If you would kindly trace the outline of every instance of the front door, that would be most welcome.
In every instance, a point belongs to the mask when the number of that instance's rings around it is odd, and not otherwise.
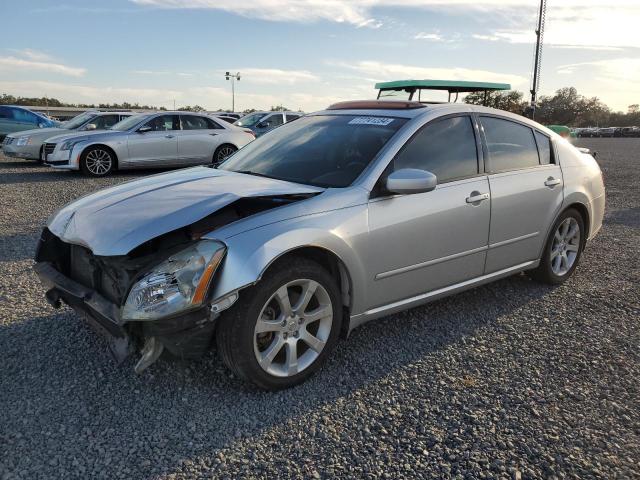
[[[169,166],[178,164],[177,135],[180,131],[179,116],[170,114],[157,116],[144,123],[142,127],[151,127],[150,131],[137,131],[128,135],[128,144],[129,158],[121,163],[134,167],[142,168],[146,167]]]
[[[404,168],[417,168],[435,173],[439,181],[436,189],[430,192],[408,195],[384,195],[371,199],[369,205],[369,254],[367,258],[369,274],[372,284],[367,301],[369,309],[385,305],[483,275],[489,231],[490,215],[489,183],[478,161],[478,147],[473,120],[468,115],[458,115],[432,121],[414,135],[391,163],[387,172]]]
[[[554,158],[552,144],[550,138],[526,125],[501,118],[481,115],[480,120],[482,125],[488,153],[487,167],[490,171],[489,180],[491,191],[491,219],[489,245],[485,273],[490,273],[538,259],[548,235],[548,231],[560,208],[563,200],[563,191],[562,172]]]

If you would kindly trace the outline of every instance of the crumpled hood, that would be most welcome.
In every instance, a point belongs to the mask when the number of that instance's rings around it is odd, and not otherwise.
[[[90,249],[95,255],[104,256],[124,255],[143,243],[171,231],[187,226],[244,197],[316,193],[325,189],[277,180],[202,167],[196,167],[152,176],[105,189],[81,198],[64,207],[50,218],[47,226],[51,232],[66,242],[82,245]]]
[[[47,128],[40,128],[21,131],[13,133],[7,136],[15,138],[26,136],[37,136],[49,137],[64,132],[70,131],[63,128],[49,127]]]

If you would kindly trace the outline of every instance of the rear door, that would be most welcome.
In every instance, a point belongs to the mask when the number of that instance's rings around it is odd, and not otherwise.
[[[372,283],[369,292],[368,308],[375,308],[477,277],[481,276],[484,270],[490,219],[489,183],[479,161],[480,143],[477,137],[477,127],[470,115],[455,115],[431,121],[412,137],[394,159],[387,172],[404,168],[416,168],[429,171],[438,177],[438,185],[434,191],[408,195],[387,195],[371,199],[369,205],[369,245],[368,266]]]
[[[180,130],[180,124],[178,115],[170,114],[156,116],[146,122],[134,132],[128,135],[128,144],[129,158],[125,163],[130,166],[139,167],[173,166],[178,164],[178,155],[177,146],[178,142],[177,135]],[[146,126],[150,127],[151,131],[140,132],[139,129]]]
[[[497,116],[482,115],[480,119],[487,155],[487,166],[491,191],[491,218],[489,244],[485,273],[490,273],[538,259],[547,236],[548,231],[560,208],[563,200],[563,188],[562,173],[556,161],[550,137],[525,124]]]
[[[196,115],[180,114],[182,128],[178,136],[178,156],[181,165],[194,165],[210,163],[213,161],[213,155],[216,149],[221,142],[224,136],[220,134],[225,132],[225,129],[212,119],[202,116]]]

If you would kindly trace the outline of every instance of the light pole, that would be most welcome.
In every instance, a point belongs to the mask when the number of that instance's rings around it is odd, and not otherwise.
[[[235,112],[235,80],[240,81],[241,77],[240,72],[238,72],[234,74],[231,74],[228,70],[225,74],[226,81],[227,80],[231,80],[232,88],[232,112]]]

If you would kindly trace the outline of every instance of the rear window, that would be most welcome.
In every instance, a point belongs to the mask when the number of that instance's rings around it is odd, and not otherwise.
[[[499,172],[527,168],[539,165],[538,151],[531,128],[511,121],[492,117],[481,117],[488,149],[491,172]]]
[[[555,163],[554,161],[552,148],[550,139],[545,135],[541,133],[536,131],[535,133],[535,137],[538,148],[540,160],[541,165],[545,165]]]

